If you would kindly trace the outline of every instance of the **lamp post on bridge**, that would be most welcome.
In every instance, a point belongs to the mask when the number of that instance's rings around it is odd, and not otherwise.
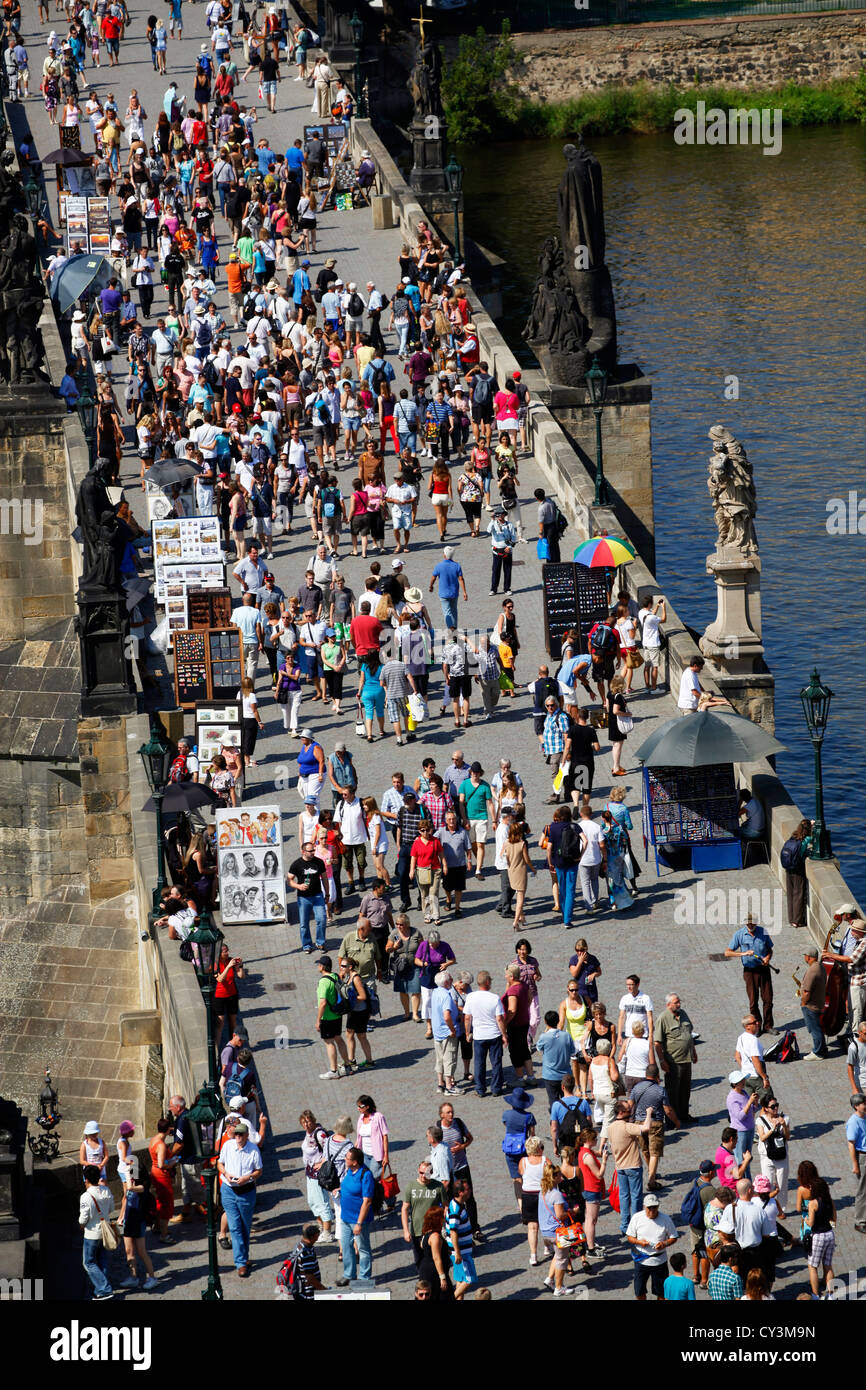
[[[821,682],[819,674],[816,667],[812,673],[809,685],[801,690],[800,697],[814,752],[815,814],[810,857],[816,860],[828,860],[833,858],[829,831],[824,821],[822,747],[829,717],[829,710],[833,692]]]

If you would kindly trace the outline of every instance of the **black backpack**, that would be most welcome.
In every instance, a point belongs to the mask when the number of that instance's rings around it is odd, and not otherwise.
[[[357,292],[353,292],[348,300],[347,311],[350,317],[359,318],[363,315],[364,309],[363,301]]]
[[[384,365],[378,367],[374,366],[371,375],[371,388],[374,394],[378,396],[382,385],[387,380],[387,376]]]
[[[578,863],[581,855],[580,832],[572,822],[566,822],[559,844],[559,855],[565,865],[572,866]]]
[[[580,1111],[580,1105],[579,1100],[574,1106],[569,1108],[559,1125],[557,1141],[560,1151],[568,1147],[574,1147],[578,1134],[587,1122]]]

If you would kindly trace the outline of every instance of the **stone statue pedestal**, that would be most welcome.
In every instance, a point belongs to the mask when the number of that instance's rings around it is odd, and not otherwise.
[[[447,149],[446,133],[447,129],[445,119],[437,116],[417,117],[413,119],[410,129],[413,149],[413,164],[409,180],[411,188],[418,194],[441,193],[449,191],[445,171]]]
[[[726,546],[707,557],[706,568],[716,581],[718,606],[716,619],[707,627],[699,645],[703,654],[730,675],[752,674],[762,669],[764,650],[761,638],[762,630],[760,592],[761,562],[757,555],[746,556],[737,547]]]
[[[84,717],[103,715],[121,715],[134,713],[137,706],[136,688],[132,668],[130,626],[125,594],[119,594],[94,586],[80,587],[77,595],[78,615],[76,626],[80,647],[82,674],[81,712]]]

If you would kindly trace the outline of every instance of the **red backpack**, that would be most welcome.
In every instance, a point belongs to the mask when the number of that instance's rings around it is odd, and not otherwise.
[[[180,752],[172,762],[168,779],[172,782],[184,782],[191,779],[192,775],[188,768],[187,755]]]

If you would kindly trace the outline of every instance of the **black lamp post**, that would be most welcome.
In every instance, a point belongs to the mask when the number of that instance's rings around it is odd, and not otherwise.
[[[603,506],[609,504],[609,489],[604,477],[601,421],[608,381],[608,374],[599,363],[597,356],[593,356],[592,364],[585,374],[585,379],[596,423],[596,469],[594,505]]]
[[[155,915],[161,904],[162,892],[166,883],[164,865],[162,802],[166,785],[168,781],[171,762],[171,751],[160,722],[156,714],[150,713],[150,735],[148,740],[138,751],[143,763],[148,783],[156,808],[156,822],[158,871],[157,884],[153,894],[153,910]]]
[[[458,162],[453,152],[452,152],[444,171],[452,203],[454,223],[455,264],[459,264],[462,259],[459,213],[459,208],[464,172],[463,166]]]
[[[361,57],[364,29],[363,21],[355,9],[349,22],[352,31],[354,50],[354,80],[356,111],[359,118],[364,118],[368,115],[361,73]]]
[[[217,1088],[213,1011],[215,980],[215,967],[219,957],[223,936],[206,911],[201,914],[188,939],[192,947],[194,968],[206,1011],[208,1066],[208,1080],[201,1088],[195,1104],[190,1108],[189,1117],[193,1126],[193,1138],[196,1148],[196,1160],[202,1163],[207,1195],[208,1283],[202,1294],[203,1301],[218,1301],[223,1297],[218,1268],[215,1199],[216,1168],[208,1162],[215,1154],[215,1128],[224,1111]]]
[[[829,831],[824,822],[823,789],[821,750],[828,722],[830,704],[834,693],[821,682],[817,669],[813,669],[809,685],[801,690],[800,698],[813,747],[815,760],[815,812],[811,859],[826,860],[833,858]]]
[[[90,392],[88,384],[85,383],[78,400],[76,407],[85,437],[88,450],[89,465],[92,469],[94,460],[97,405]]]

